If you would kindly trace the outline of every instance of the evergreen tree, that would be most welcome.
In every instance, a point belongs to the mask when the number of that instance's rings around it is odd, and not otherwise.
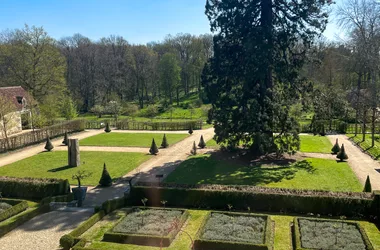
[[[169,145],[167,141],[166,134],[164,134],[163,139],[161,145],[162,148],[166,148],[170,146]]]
[[[367,177],[364,188],[363,192],[372,192],[372,189],[370,179],[368,175]]]
[[[44,148],[48,151],[51,151],[54,147],[49,137],[47,137],[47,140]]]
[[[196,155],[197,153],[197,149],[195,141],[194,142],[192,148],[190,152],[192,155]]]
[[[340,147],[338,143],[338,139],[336,139],[336,143],[335,144],[331,150],[333,154],[337,154],[340,150]]]
[[[202,149],[206,147],[206,144],[203,138],[203,135],[201,135],[200,141],[198,145],[198,147],[202,148]]]
[[[104,163],[103,171],[102,174],[101,178],[99,182],[99,185],[103,187],[108,187],[112,185],[112,179],[107,169],[106,168],[106,164]]]
[[[151,146],[149,152],[151,153],[149,154],[156,155],[159,151],[155,142],[154,138],[153,138]]]
[[[103,130],[107,133],[111,132],[111,131],[108,121],[106,124],[105,130]]]
[[[338,151],[337,158],[341,160],[339,161],[343,161],[348,159],[348,157],[345,151],[344,144],[342,144],[342,145],[339,152]]]
[[[188,132],[190,135],[193,134],[193,130],[191,125]]]
[[[299,72],[306,58],[306,52],[313,40],[325,29],[328,19],[327,5],[331,4],[331,0],[309,1],[271,0],[240,1],[206,0],[206,13],[211,25],[211,31],[215,33],[213,41],[214,49],[213,56],[203,70],[202,79],[208,98],[212,105],[212,119],[214,123],[216,141],[225,143],[232,146],[237,145],[241,141],[250,148],[253,153],[260,154],[288,150],[293,151],[299,144],[290,139],[298,140],[299,125],[295,118],[289,114],[291,105],[298,101],[302,82],[299,78]],[[292,142],[287,144],[281,143],[277,145],[276,140]],[[285,149],[278,149],[279,145]]]
[[[68,134],[69,133],[65,132],[63,142],[62,140],[62,144],[67,145],[68,145]]]

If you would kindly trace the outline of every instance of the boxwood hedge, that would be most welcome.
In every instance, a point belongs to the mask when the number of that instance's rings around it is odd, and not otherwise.
[[[11,202],[8,200],[3,200],[3,202],[5,202],[13,206],[1,212],[0,213],[0,222],[5,220],[27,209],[28,208],[28,204],[27,201],[15,201],[15,203]],[[14,204],[11,204],[12,203]]]

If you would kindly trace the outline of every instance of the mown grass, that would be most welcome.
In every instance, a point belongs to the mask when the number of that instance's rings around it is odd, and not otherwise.
[[[375,144],[373,148],[372,146],[372,135],[370,134],[366,134],[365,141],[362,140],[362,135],[359,135],[359,133],[356,137],[354,134],[347,134],[348,137],[353,141],[362,149],[370,155],[376,159],[379,159],[380,157],[380,142],[378,136],[375,136]]]
[[[0,169],[0,176],[24,177],[45,178],[55,178],[68,179],[72,184],[76,184],[76,181],[72,180],[72,175],[76,173],[79,170],[84,170],[93,174],[82,181],[82,185],[92,185],[94,186],[98,184],[103,168],[103,163],[107,163],[107,168],[112,178],[118,178],[126,174],[134,169],[142,163],[150,158],[152,156],[146,154],[138,153],[103,152],[93,152],[85,151],[80,154],[82,165],[79,167],[67,167],[67,151],[54,151],[52,152],[44,152],[39,154],[19,161],[2,167]]]
[[[130,146],[141,147],[145,147],[149,148],[151,145],[153,137],[158,147],[160,146],[164,135],[163,133],[124,133],[112,132],[110,133],[104,133],[90,137],[80,140],[80,145],[85,146],[122,146],[126,147]],[[167,139],[169,144],[170,145],[174,144],[182,140],[190,135],[187,134],[166,134]]]
[[[353,191],[362,191],[362,186],[346,162],[339,163],[333,160],[309,158],[304,161],[289,165],[282,165],[262,164],[250,166],[245,164],[240,164],[229,161],[225,161],[219,160],[210,155],[201,155],[199,156],[191,157],[179,165],[164,181],[168,183],[193,184],[212,184],[235,185],[252,185],[283,188],[340,191],[350,192]]]
[[[300,135],[300,150],[301,152],[320,153],[331,153],[331,149],[333,145],[331,143],[327,137],[323,136],[304,135]]]

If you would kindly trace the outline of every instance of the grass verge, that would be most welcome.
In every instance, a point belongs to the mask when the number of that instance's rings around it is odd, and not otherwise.
[[[302,152],[315,153],[331,153],[331,149],[333,146],[327,137],[323,136],[304,135],[300,135],[300,151]]]

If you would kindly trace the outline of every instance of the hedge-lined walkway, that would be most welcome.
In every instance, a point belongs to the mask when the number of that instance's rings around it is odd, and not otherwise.
[[[59,211],[54,211],[39,215],[33,218],[4,236],[0,238],[0,250],[24,250],[28,249],[49,250],[60,249],[59,244],[59,240],[61,236],[71,231],[75,228],[82,222],[89,218],[93,213],[85,209],[73,212]]]
[[[380,190],[380,163],[372,158],[368,155],[363,152],[355,145],[350,141],[346,135],[329,135],[328,137],[332,144],[335,144],[337,138],[340,145],[344,144],[345,150],[349,158],[348,162],[351,168],[355,173],[361,183],[364,184],[368,175],[369,175],[371,181],[372,189],[375,190]]]

